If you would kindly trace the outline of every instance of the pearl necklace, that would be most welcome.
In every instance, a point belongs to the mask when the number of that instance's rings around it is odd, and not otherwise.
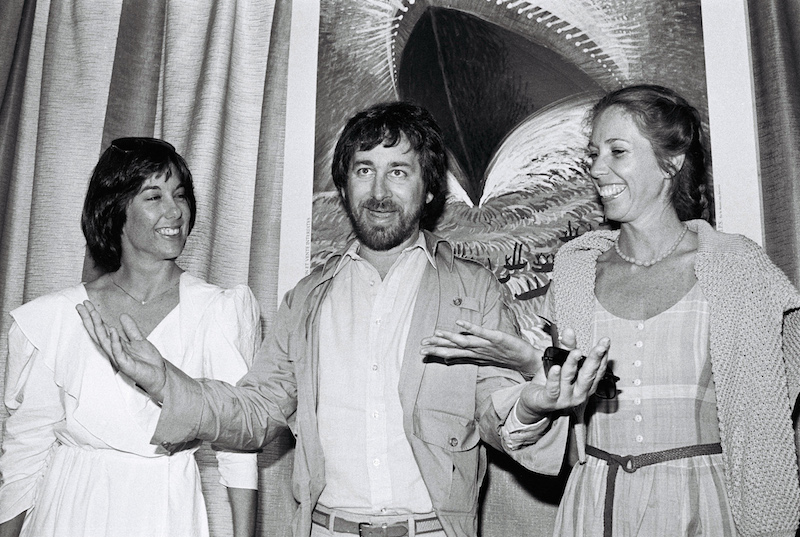
[[[147,300],[141,300],[135,297],[131,294],[125,289],[121,286],[111,277],[112,283],[126,295],[141,305],[144,306],[161,297],[171,290],[177,285],[179,281],[171,285],[167,288],[161,292]]]
[[[661,261],[673,253],[682,241],[688,229],[684,224],[682,231],[674,243],[664,252],[659,257],[646,261],[641,261],[633,257],[625,255],[620,249],[618,244],[619,236],[614,243],[614,248],[618,256],[625,261],[631,264],[643,267],[649,267]]]

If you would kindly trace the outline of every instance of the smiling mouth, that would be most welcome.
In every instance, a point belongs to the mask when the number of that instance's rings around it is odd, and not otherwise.
[[[603,185],[597,187],[600,197],[604,200],[610,200],[614,199],[627,189],[627,186],[623,184],[611,184],[607,185]]]
[[[367,209],[367,213],[368,213],[373,217],[379,219],[386,219],[392,217],[397,211],[389,209],[381,210],[371,209]]]
[[[174,228],[160,228],[156,230],[156,232],[164,236],[171,237],[176,236],[180,234],[180,227],[176,227]]]

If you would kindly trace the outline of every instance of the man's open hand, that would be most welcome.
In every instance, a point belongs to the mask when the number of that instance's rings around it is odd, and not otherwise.
[[[88,300],[75,306],[90,337],[115,368],[130,378],[154,399],[160,403],[163,399],[163,389],[166,382],[166,364],[164,359],[156,348],[144,337],[133,319],[124,313],[120,318],[123,334],[105,323],[92,302]]]

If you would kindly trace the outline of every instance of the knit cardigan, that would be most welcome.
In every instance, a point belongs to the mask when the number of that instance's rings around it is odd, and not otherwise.
[[[685,222],[698,236],[699,245],[695,261],[695,274],[710,307],[710,353],[716,395],[727,492],[738,533],[744,536],[779,535],[794,536],[800,520],[800,484],[792,418],[792,412],[800,387],[800,294],[757,244],[742,236],[717,232],[704,220]],[[619,231],[592,231],[567,243],[558,252],[553,271],[552,302],[554,321],[561,327],[573,327],[579,347],[587,351],[591,346],[596,263],[598,256],[613,246]],[[578,420],[576,438],[585,439],[585,422]],[[585,460],[584,445],[578,445],[581,460]]]

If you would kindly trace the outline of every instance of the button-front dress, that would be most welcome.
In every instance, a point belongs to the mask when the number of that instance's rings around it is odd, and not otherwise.
[[[618,380],[619,395],[613,401],[593,398],[586,410],[588,419],[587,444],[616,455],[635,455],[720,441],[714,386],[709,355],[709,307],[700,287],[697,283],[687,294],[669,309],[647,320],[631,320],[612,315],[595,299],[593,341],[605,336],[611,339],[609,361]],[[713,454],[680,459],[642,467],[631,474],[621,469],[616,474],[612,525],[614,537],[691,536],[729,537],[737,535],[726,493],[722,454]],[[586,464],[578,464],[572,469],[556,521],[555,536],[602,537],[604,529],[604,506],[608,465],[606,461],[588,455]]]

